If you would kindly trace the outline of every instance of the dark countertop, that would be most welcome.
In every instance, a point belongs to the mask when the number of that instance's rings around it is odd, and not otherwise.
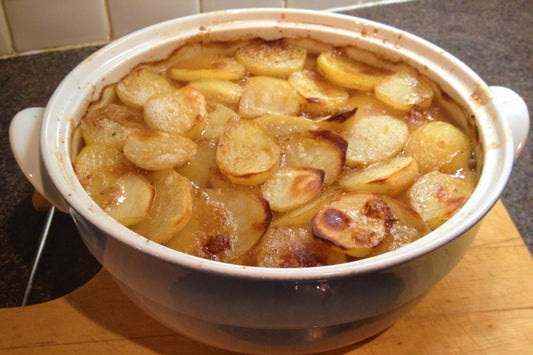
[[[533,108],[533,15],[533,1],[527,0],[445,0],[420,0],[411,2],[377,6],[350,11],[346,13],[388,24],[427,39],[451,53],[467,64],[489,84],[509,87],[515,91]],[[63,77],[82,60],[98,48],[86,47],[72,50],[48,52],[0,60],[0,150],[0,171],[2,204],[0,210],[0,307],[11,307],[20,305],[35,253],[45,214],[34,211],[31,200],[33,189],[18,169],[9,147],[8,130],[10,119],[19,111],[30,106],[44,106]],[[29,303],[38,303],[59,297],[75,289],[92,277],[101,268],[84,246],[69,216],[60,213],[56,213]],[[533,144],[531,134],[525,149],[518,161],[502,198],[505,205],[529,249],[533,254],[533,219],[528,215],[533,209]]]

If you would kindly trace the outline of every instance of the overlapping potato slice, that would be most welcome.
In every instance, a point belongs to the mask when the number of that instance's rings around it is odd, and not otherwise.
[[[371,253],[373,248],[380,244],[388,235],[392,226],[393,216],[390,208],[380,197],[372,193],[366,192],[351,192],[343,195],[329,202],[320,209],[315,215],[312,220],[312,226],[314,235],[330,242],[339,247],[349,255],[357,257],[364,257]]]
[[[299,168],[280,169],[270,177],[262,186],[262,195],[269,203],[272,210],[277,211],[286,211],[308,202],[319,193],[323,185],[325,175],[323,170],[309,167],[303,167]]]
[[[289,44],[284,40],[266,41],[258,39],[250,42],[237,49],[234,55],[237,60],[244,65],[249,72],[256,75],[263,75],[277,77],[285,77],[296,71],[301,70],[305,63],[307,55],[306,49]]]
[[[142,108],[151,96],[155,94],[173,90],[175,87],[164,77],[146,68],[142,68],[132,72],[123,78],[116,86],[116,92],[121,102],[128,106],[136,108]]]
[[[218,166],[216,162],[216,150],[217,142],[213,140],[202,139],[197,141],[197,154],[189,160],[189,162],[182,166],[177,168],[176,171],[187,178],[198,187],[208,187],[212,175],[218,173]]]
[[[270,115],[264,115],[255,119],[254,121],[262,126],[268,133],[274,137],[284,136],[295,133],[302,133],[313,130],[317,130],[319,126],[316,122],[306,118],[298,116]]]
[[[175,62],[170,70],[170,75],[174,80],[183,81],[212,80],[237,80],[241,78],[245,75],[246,71],[245,67],[232,57],[214,54],[206,54],[185,59]]]
[[[310,131],[304,134],[294,134],[287,137],[286,141],[283,142],[286,166],[290,168],[303,167],[312,167],[323,170],[325,174],[324,183],[326,185],[332,184],[337,178],[343,169],[345,161],[347,146],[345,139],[340,136],[329,131]]]
[[[433,92],[430,86],[419,80],[414,74],[407,72],[398,72],[387,77],[377,84],[374,91],[375,91],[376,98],[396,109],[402,111],[408,111],[414,108],[426,108],[430,106],[433,98]]]
[[[252,118],[267,114],[282,115],[298,115],[302,99],[286,80],[265,76],[257,76],[247,78],[239,104],[239,114],[244,117],[248,118]]]
[[[111,84],[113,85],[108,85],[103,88],[100,94],[100,100],[93,102],[91,102],[87,108],[87,112],[97,109],[110,104],[119,104],[120,101],[116,92],[116,84]]]
[[[378,194],[395,195],[401,192],[415,181],[415,178],[418,173],[418,167],[415,159],[411,157],[396,157],[389,160],[376,164],[364,169],[354,170],[347,171],[339,180],[340,185],[347,191],[364,191],[373,192]]]
[[[469,162],[472,157],[472,151],[468,137],[461,131],[451,124],[440,121],[433,121],[422,125],[412,132],[404,153],[410,155],[416,159],[421,172],[428,172],[436,169],[444,173],[455,174],[461,170],[467,170]]]
[[[155,196],[152,207],[145,218],[129,227],[135,232],[157,243],[164,243],[171,239],[173,235],[186,226],[190,219],[192,214],[192,187],[190,181],[186,178],[179,174],[173,169],[167,169],[148,173],[147,178],[155,190]]]
[[[431,229],[435,229],[455,214],[455,213],[467,200],[470,196],[474,188],[474,185],[461,179],[437,171],[433,171],[427,173],[420,177],[408,191],[409,201],[411,205],[421,216],[428,224]]]
[[[198,91],[188,86],[183,88],[174,90],[154,95],[147,101],[144,110],[144,119],[146,123],[150,128],[183,135],[189,138],[196,138],[200,136],[205,126],[205,120],[207,112],[207,105],[204,96]]]
[[[147,170],[159,170],[171,168],[183,165],[191,159],[197,152],[197,146],[195,142],[190,139],[175,134],[157,130],[140,130],[132,133],[127,137],[123,152],[125,156],[137,166]]]
[[[185,228],[167,243],[166,246],[189,254],[217,261],[230,262],[240,257],[258,243],[268,229],[271,218],[271,214],[267,201],[250,192],[215,189],[203,189],[194,196],[193,216]]]
[[[222,134],[228,125],[240,119],[240,118],[233,110],[222,104],[218,103],[209,103],[207,106],[207,114],[205,128],[203,134],[203,138],[214,139],[218,139]]]
[[[244,120],[240,120],[227,127],[219,141],[216,154],[217,163],[222,173],[228,177],[233,183],[248,185],[259,185],[269,178],[270,176],[279,165],[281,158],[281,149],[277,142],[258,124],[252,121]]]
[[[142,111],[122,105],[110,104],[87,112],[83,117],[80,123],[79,127],[81,127],[84,141],[88,144],[97,142],[106,144],[118,149],[122,150],[128,135],[132,132],[148,128],[144,123]]]
[[[194,88],[202,93],[208,102],[215,102],[230,106],[234,106],[238,105],[240,99],[243,91],[243,87],[236,83],[225,80],[202,80],[190,82],[187,86]]]
[[[139,174],[131,172],[123,175],[112,184],[95,196],[95,202],[106,212],[117,221],[125,226],[129,226],[138,223],[148,214],[155,196],[155,190],[146,178]]]
[[[366,116],[356,121],[349,130],[342,132],[348,143],[348,147],[346,155],[346,164],[353,167],[363,167],[385,160],[394,156],[402,150],[407,142],[409,135],[408,127],[405,122],[387,115],[381,115],[377,116]]]

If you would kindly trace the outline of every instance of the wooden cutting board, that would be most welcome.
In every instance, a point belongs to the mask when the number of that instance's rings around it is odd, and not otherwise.
[[[484,219],[474,242],[459,265],[447,276],[405,317],[388,330],[369,341],[335,351],[328,354],[473,354],[533,354],[533,260],[502,204],[498,203]],[[193,354],[230,354],[225,351],[206,346],[174,333],[140,311],[116,286],[104,269],[81,288],[59,299],[42,304],[24,307],[0,309],[0,352],[12,354]]]

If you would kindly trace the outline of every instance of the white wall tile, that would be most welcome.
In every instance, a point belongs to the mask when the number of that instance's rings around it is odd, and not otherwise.
[[[297,8],[308,9],[321,10],[342,7],[355,6],[360,4],[362,0],[330,0],[326,1],[322,0],[287,0],[286,5],[289,8]]]
[[[2,55],[11,54],[13,51],[9,29],[5,21],[4,10],[3,12],[3,7],[0,7],[0,55]]]
[[[221,10],[241,8],[273,7],[283,7],[284,3],[283,0],[201,0],[201,8],[202,12],[205,12]]]
[[[199,13],[199,0],[177,0],[173,1],[169,0],[107,0],[109,17],[111,22],[112,36],[116,38],[147,26],[171,19],[188,15]]]
[[[8,22],[12,32],[13,43],[16,50],[20,52],[59,46],[99,42],[108,40],[108,26],[104,0],[4,0],[4,8]]]

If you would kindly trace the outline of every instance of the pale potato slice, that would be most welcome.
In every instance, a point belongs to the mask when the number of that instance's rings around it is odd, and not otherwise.
[[[347,109],[342,109],[338,111],[334,112],[330,115],[320,120],[317,124],[323,129],[332,131],[336,133],[341,133],[349,129],[353,123],[356,116],[357,108]]]
[[[364,167],[390,158],[398,154],[404,147],[407,142],[409,136],[408,125],[402,120],[385,115],[378,116],[366,116],[356,121],[348,131],[343,132],[343,137],[347,139],[348,145],[346,156],[346,164],[352,167]]]
[[[284,40],[267,41],[259,40],[250,41],[243,46],[237,49],[234,55],[237,61],[243,64],[250,73],[257,75],[261,75],[277,77],[285,77],[296,71],[301,70],[305,63],[307,55],[306,49],[295,46],[288,43]]]
[[[206,54],[190,58],[184,59],[174,63],[170,70],[170,75],[172,79],[180,81],[214,80],[237,80],[241,78],[245,75],[246,71],[245,67],[236,60],[234,58],[215,54]]]
[[[85,143],[82,130],[80,126],[74,126],[72,132],[71,137],[70,152],[70,156],[73,161],[85,145]]]
[[[146,178],[139,174],[131,172],[123,175],[112,184],[95,196],[95,201],[103,210],[120,223],[125,226],[129,226],[137,223],[147,216],[148,212],[152,206],[155,195],[155,189]]]
[[[456,211],[467,201],[474,189],[474,185],[468,182],[437,171],[432,171],[421,176],[409,190],[408,195],[411,206],[417,211],[428,224],[431,229],[435,229],[455,214]]]
[[[323,170],[309,167],[302,167],[300,168],[292,168],[279,170],[270,177],[262,186],[262,195],[269,203],[272,210],[277,211],[286,211],[292,209],[309,201],[319,193],[323,185],[325,175]]]
[[[167,79],[160,75],[145,68],[143,68],[132,72],[122,79],[116,86],[116,92],[121,102],[128,106],[139,109],[143,107],[151,96],[158,93],[174,90],[176,88]]]
[[[218,166],[216,162],[216,150],[217,142],[213,140],[201,140],[197,141],[197,152],[195,156],[191,158],[189,162],[180,167],[176,168],[176,171],[187,178],[198,187],[208,187],[212,175],[218,173],[219,175]]]
[[[281,158],[281,149],[277,142],[258,124],[252,121],[244,120],[240,120],[228,126],[222,135],[219,141],[216,154],[217,163],[222,173],[228,177],[233,183],[248,185],[258,185],[262,183],[271,176],[274,171],[279,165]]]
[[[417,164],[415,159],[411,157],[395,157],[389,160],[381,162],[364,169],[354,170],[349,170],[340,178],[339,183],[346,191],[364,191],[373,192],[378,194],[391,195],[395,195],[400,193],[414,183],[418,170]]]
[[[247,78],[239,104],[239,114],[246,118],[252,118],[266,114],[283,115],[298,115],[302,99],[286,80],[279,79],[265,76],[258,76]]]
[[[190,219],[192,214],[192,186],[189,180],[182,176],[172,169],[167,169],[148,173],[147,178],[155,189],[155,197],[151,208],[146,217],[136,224],[129,226],[133,231],[157,243],[164,243],[171,239],[173,235],[178,232],[186,226]]]
[[[100,94],[99,100],[90,103],[87,109],[87,112],[91,111],[110,104],[119,104],[120,102],[116,92],[116,84],[111,84],[113,85],[108,85],[104,87]]]
[[[133,132],[147,128],[144,122],[142,111],[122,105],[110,104],[87,112],[82,118],[79,125],[81,127],[84,140],[86,144],[98,142],[106,144],[118,149],[122,150],[128,135]]]
[[[350,58],[346,54],[341,48],[336,48],[329,51],[324,52],[320,54],[317,60],[317,71],[331,82],[342,87],[366,91],[371,90],[385,77],[386,73],[384,70],[368,65]]]
[[[240,119],[240,117],[233,110],[226,106],[222,104],[218,103],[208,103],[207,108],[207,114],[205,128],[203,133],[203,137],[210,139],[219,139],[222,134],[228,125]]]
[[[243,86],[233,82],[225,80],[202,80],[190,82],[187,86],[191,87],[201,92],[205,97],[208,102],[215,102],[230,106],[236,106],[238,104],[243,92]]]
[[[183,165],[191,159],[197,152],[197,146],[195,142],[179,135],[157,130],[142,130],[134,132],[127,137],[123,152],[125,156],[137,166],[147,170],[159,170],[171,168]]]
[[[377,84],[374,91],[377,99],[378,99],[397,110],[404,111],[408,111],[414,108],[426,108],[430,106],[433,98],[433,92],[430,86],[419,80],[414,74],[407,72],[398,72],[387,77]]]
[[[238,258],[259,243],[269,226],[271,218],[271,213],[266,201],[254,194],[242,191],[211,189],[204,189],[196,195],[194,199],[193,216],[185,228],[173,238],[165,244],[169,247],[193,255],[208,259],[226,262],[231,262]]]
[[[306,167],[312,167],[320,169],[325,172],[324,185],[330,185],[335,181],[344,167],[347,147],[347,143],[345,139],[340,136],[329,131],[309,131],[308,133],[302,134],[294,134],[287,137],[286,141],[283,142],[285,158],[285,164],[287,168]]]
[[[317,130],[319,126],[316,122],[306,118],[298,116],[270,115],[264,115],[255,119],[254,121],[262,126],[268,133],[274,137],[284,136],[295,133],[302,133],[313,130]]]
[[[364,257],[371,253],[374,247],[378,246],[387,236],[391,230],[393,218],[390,207],[378,196],[372,193],[366,192],[351,192],[343,195],[329,202],[315,214],[312,220],[312,226],[314,235],[330,242],[339,247],[349,255],[357,257]]]
[[[461,131],[451,124],[439,121],[433,121],[422,125],[412,132],[404,153],[413,156],[417,161],[420,171],[425,172],[436,170],[449,174],[455,174],[462,170],[468,170],[469,162],[472,157],[472,151],[468,137]]]
[[[152,96],[145,105],[144,112],[144,119],[146,123],[150,128],[178,134],[194,139],[200,136],[205,126],[205,120],[207,113],[207,105],[204,96],[198,91],[188,86],[183,88],[169,91]]]

